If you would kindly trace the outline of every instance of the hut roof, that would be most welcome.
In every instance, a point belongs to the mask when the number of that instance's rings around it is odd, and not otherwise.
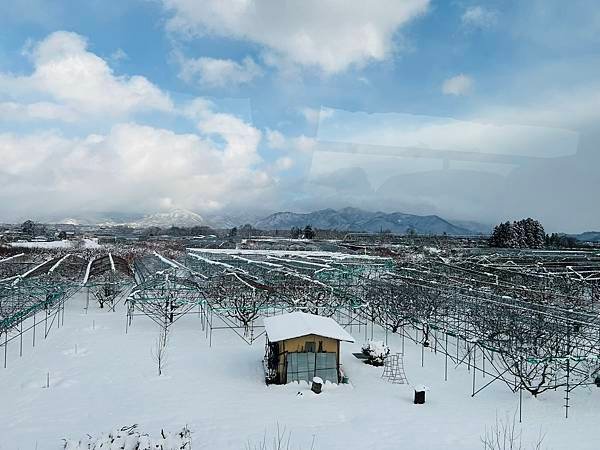
[[[319,316],[302,312],[293,312],[291,313],[265,318],[264,323],[268,339],[272,342],[276,342],[312,334],[330,338],[342,341],[355,342],[353,337],[348,333],[336,322],[332,319],[328,317]]]

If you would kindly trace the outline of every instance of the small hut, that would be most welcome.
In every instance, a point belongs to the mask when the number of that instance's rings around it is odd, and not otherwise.
[[[340,365],[340,341],[354,342],[353,337],[331,318],[299,312],[295,312],[266,318],[264,322],[267,339],[264,363],[267,384],[285,384],[295,381],[303,380],[309,382],[316,376],[330,382],[337,383],[341,380]]]

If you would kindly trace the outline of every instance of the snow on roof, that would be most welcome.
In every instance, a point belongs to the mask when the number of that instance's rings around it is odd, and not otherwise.
[[[313,334],[338,340],[350,342],[355,342],[354,338],[348,333],[336,322],[332,319],[328,317],[319,316],[302,312],[293,312],[291,313],[264,318],[264,324],[269,341],[276,342],[297,337]]]

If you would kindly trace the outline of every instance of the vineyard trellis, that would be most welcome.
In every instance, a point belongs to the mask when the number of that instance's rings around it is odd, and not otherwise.
[[[232,330],[250,344],[263,335],[261,317],[297,310],[333,317],[345,327],[355,327],[368,338],[369,323],[372,338],[375,326],[402,336],[421,345],[421,364],[426,350],[443,355],[445,380],[450,367],[465,365],[472,374],[472,396],[477,395],[494,382],[503,383],[514,392],[540,395],[549,390],[564,390],[567,416],[573,390],[581,386],[600,385],[600,254],[591,250],[564,251],[495,250],[462,246],[439,249],[389,246],[383,249],[360,245],[360,252],[311,251],[242,249],[188,249],[183,259],[167,258],[157,253],[141,252],[130,259],[108,253],[86,259],[76,253],[51,256],[20,254],[0,260],[0,332],[5,353],[10,340],[20,339],[33,321],[34,333],[42,316],[46,325],[59,324],[65,301],[82,287],[103,306],[106,302],[111,308],[122,299],[126,299],[126,331],[135,315],[146,315],[166,329],[186,314],[197,313],[211,344],[213,330]]]
[[[60,251],[52,253],[42,252],[38,253],[34,252],[22,253],[0,260],[0,350],[3,354],[3,367],[7,366],[9,344],[18,342],[19,356],[23,356],[24,334],[30,334],[33,348],[42,331],[45,339],[53,328],[59,328],[64,322],[65,302],[83,288],[87,288],[89,301],[90,291],[110,292],[112,297],[103,299],[114,306],[118,293],[122,293],[132,274],[129,264],[122,258],[110,254],[102,255],[96,254],[89,261],[83,257],[84,252],[78,250],[71,253]],[[126,275],[124,280],[117,272]]]
[[[503,382],[514,392],[528,392],[537,396],[548,390],[564,389],[566,415],[570,406],[570,393],[577,387],[600,383],[600,324],[598,308],[600,257],[592,252],[553,252],[527,251],[497,252],[465,249],[443,256],[424,252],[417,257],[410,253],[394,259],[328,252],[190,249],[186,262],[199,272],[213,275],[225,271],[251,278],[265,290],[260,305],[265,314],[271,308],[289,309],[298,308],[325,315],[356,311],[362,325],[379,325],[388,332],[397,333],[420,344],[423,352],[428,348],[445,356],[445,379],[448,375],[448,364],[465,365],[473,374],[473,397],[495,381]],[[227,298],[235,304],[242,290],[257,290],[250,283],[232,284]],[[240,311],[234,309],[231,316],[240,317]],[[484,383],[477,386],[477,374]]]

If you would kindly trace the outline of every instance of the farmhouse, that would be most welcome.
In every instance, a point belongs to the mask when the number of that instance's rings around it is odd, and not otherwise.
[[[270,384],[283,384],[303,380],[309,382],[316,375],[326,381],[337,383],[341,380],[340,361],[340,341],[354,342],[353,337],[331,318],[299,312],[294,312],[264,319],[267,339],[264,362],[265,366],[266,382]]]

